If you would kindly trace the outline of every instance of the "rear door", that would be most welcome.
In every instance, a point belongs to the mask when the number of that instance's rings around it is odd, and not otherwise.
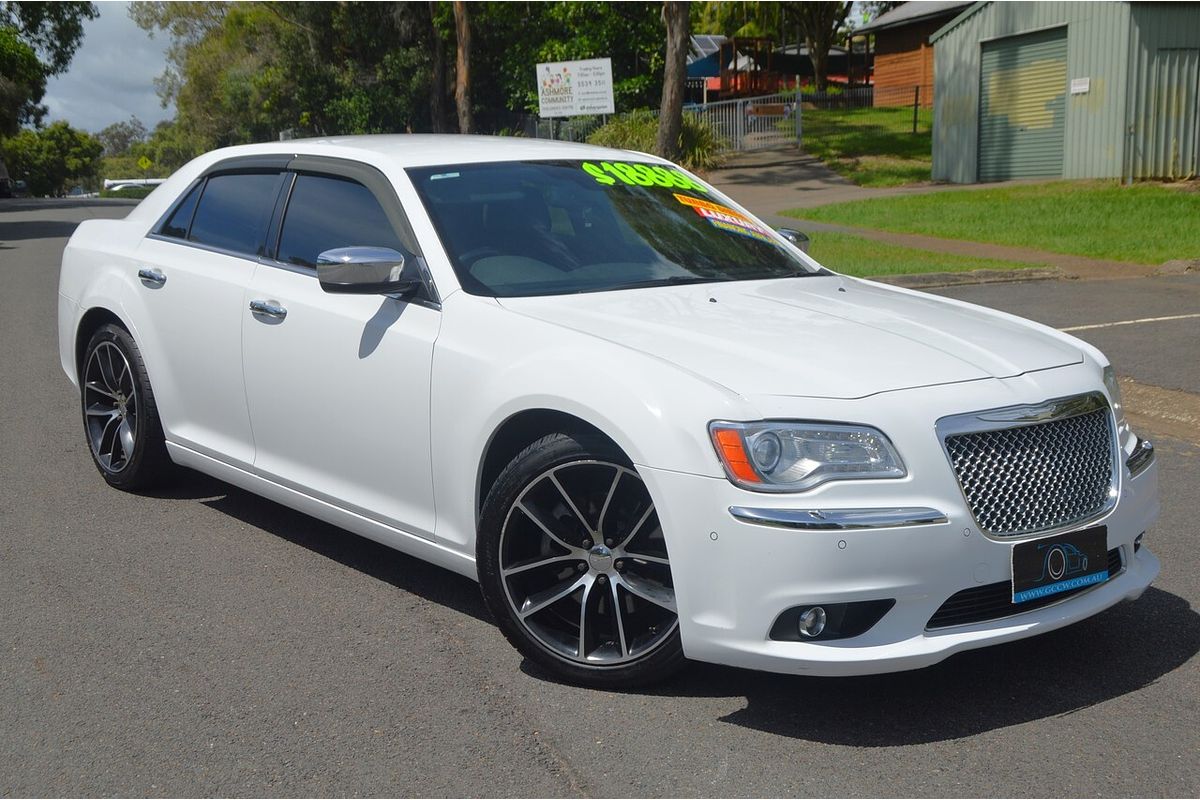
[[[241,354],[241,331],[244,294],[257,267],[282,182],[282,161],[279,167],[247,167],[215,172],[196,182],[137,249],[136,266],[147,312],[141,343],[151,364],[157,403],[169,440],[204,454],[248,469],[253,460],[253,440],[245,401]]]
[[[439,307],[428,299],[401,300],[379,295],[336,295],[321,291],[314,265],[321,251],[348,246],[379,246],[419,253],[396,195],[382,174],[362,165],[321,159],[297,159],[273,256],[260,267],[244,299],[241,325],[248,405],[256,444],[254,467],[263,476],[357,514],[424,537],[432,537],[434,524],[429,421],[430,373],[434,342],[442,320]],[[249,311],[252,302],[269,307],[275,314]]]

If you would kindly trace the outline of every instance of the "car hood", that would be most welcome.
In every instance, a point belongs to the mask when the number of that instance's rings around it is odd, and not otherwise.
[[[1029,323],[983,309],[836,275],[776,280],[702,284],[547,297],[501,298],[501,305],[517,313],[597,337],[667,361],[744,395],[779,395],[850,399],[898,389],[1018,375],[1027,372],[1080,363],[1080,350]]]

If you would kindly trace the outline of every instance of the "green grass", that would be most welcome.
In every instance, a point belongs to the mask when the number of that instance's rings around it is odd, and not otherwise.
[[[826,232],[813,232],[809,253],[829,269],[859,277],[939,272],[954,272],[984,269],[999,269],[1004,270],[1042,267],[1046,265],[961,256],[891,245],[849,234]]]
[[[1028,247],[1052,252],[1144,264],[1157,264],[1173,259],[1200,257],[1200,187],[1189,185],[1138,184],[1126,188],[1112,181],[1062,181],[970,191],[948,191],[891,198],[882,198],[787,211],[787,215],[831,223],[962,240]]]
[[[931,148],[932,109],[921,109],[918,113],[917,134],[912,133],[912,107],[836,110],[803,110],[801,119],[804,150],[820,158],[833,170],[859,185],[874,187],[900,185],[931,180]]]

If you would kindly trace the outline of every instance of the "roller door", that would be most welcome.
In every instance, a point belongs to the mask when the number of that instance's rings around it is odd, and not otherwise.
[[[1064,27],[982,43],[981,68],[978,180],[989,181],[1034,177],[1061,177],[1063,172],[1065,118],[1067,87],[1067,29]]]

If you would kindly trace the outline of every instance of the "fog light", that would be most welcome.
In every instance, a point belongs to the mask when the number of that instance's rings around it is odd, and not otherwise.
[[[820,635],[825,629],[827,616],[825,610],[820,606],[807,609],[800,617],[798,623],[799,632],[802,637],[809,638],[814,638]]]
[[[1140,550],[1142,546],[1142,542],[1145,535],[1145,531],[1136,537],[1133,544],[1134,552],[1136,553]]]

